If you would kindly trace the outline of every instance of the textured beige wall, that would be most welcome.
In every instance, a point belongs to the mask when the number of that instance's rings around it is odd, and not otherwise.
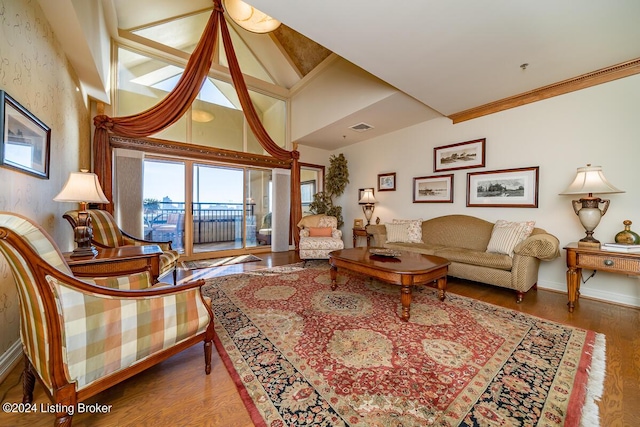
[[[80,92],[76,90],[77,78],[37,2],[26,0],[1,1],[2,17],[0,21],[0,87],[51,128],[50,180],[41,179],[12,170],[0,167],[0,211],[10,211],[24,215],[41,224],[51,235],[64,252],[73,248],[71,228],[62,218],[64,211],[76,207],[72,204],[52,202],[52,198],[60,191],[70,172],[89,166],[90,119]],[[3,257],[0,255],[0,356],[19,339],[19,329],[18,300],[11,272]]]

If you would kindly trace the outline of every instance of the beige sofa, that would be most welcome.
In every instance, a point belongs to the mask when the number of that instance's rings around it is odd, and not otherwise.
[[[515,246],[512,256],[506,254],[492,253],[486,251],[491,239],[494,224],[479,218],[463,215],[449,215],[422,221],[422,243],[388,243],[386,225],[369,225],[366,230],[372,235],[375,246],[404,250],[443,257],[451,261],[448,274],[450,276],[499,286],[515,290],[517,295],[516,301],[521,302],[525,292],[537,285],[539,264],[541,260],[552,260],[560,256],[558,239],[542,229],[534,228],[530,236]]]

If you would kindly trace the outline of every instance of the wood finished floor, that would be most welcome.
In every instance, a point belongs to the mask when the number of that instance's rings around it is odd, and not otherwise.
[[[197,345],[84,402],[112,405],[111,413],[104,415],[76,414],[73,418],[73,426],[210,426],[241,427],[253,425],[234,384],[214,348],[211,375],[204,375],[203,347]],[[607,347],[606,352],[607,368],[604,392],[599,405],[602,427],[640,426],[640,318],[640,310],[581,298],[573,314],[567,312],[565,294],[541,290],[528,292],[522,304],[516,304],[514,292],[486,285],[450,279],[446,291],[466,296],[569,325],[596,331],[606,335]],[[291,263],[299,261],[295,252],[257,254],[263,261],[207,270],[180,271],[178,281],[188,280],[192,277],[210,277]],[[0,426],[52,426],[54,414],[29,414],[17,415],[0,412]],[[21,362],[0,386],[1,402],[20,402],[22,397]],[[40,384],[36,383],[34,403],[50,403]]]

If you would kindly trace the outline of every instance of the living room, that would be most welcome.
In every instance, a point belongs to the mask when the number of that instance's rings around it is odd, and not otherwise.
[[[637,119],[640,113],[640,77],[636,74],[601,84],[454,124],[449,117],[430,119],[365,141],[330,149],[300,144],[301,162],[329,166],[330,155],[343,153],[348,160],[350,182],[344,194],[336,201],[343,207],[345,246],[351,247],[351,223],[364,217],[357,199],[360,188],[374,188],[377,201],[373,217],[384,223],[396,218],[425,219],[451,214],[471,215],[493,222],[499,219],[514,221],[534,220],[537,226],[556,236],[564,246],[583,237],[584,230],[571,206],[572,197],[559,195],[575,177],[577,168],[590,164],[602,166],[606,178],[625,193],[608,195],[612,204],[595,231],[595,238],[608,243],[623,228],[622,221],[629,219],[640,226],[638,211],[638,168],[640,123]],[[16,99],[52,129],[49,179],[45,180],[0,167],[0,209],[25,215],[43,226],[64,252],[73,248],[73,236],[62,216],[69,206],[51,201],[60,190],[71,172],[91,166],[91,122],[97,113],[94,102],[88,103],[86,90],[62,47],[59,37],[48,23],[46,14],[37,2],[14,1],[7,3],[0,50],[0,88]],[[433,148],[486,138],[486,171],[539,166],[538,199],[536,208],[466,207],[468,170],[453,171],[453,203],[413,203],[413,178],[438,175],[433,168]],[[294,97],[292,117],[327,117],[325,123],[333,122],[337,105],[344,106],[356,96],[345,96],[344,86],[317,79]],[[0,298],[3,302],[0,350],[3,372],[13,365],[20,350],[18,302],[14,283],[7,265],[3,259],[0,263]],[[640,291],[637,277],[600,272],[581,285],[581,296],[607,302],[614,311],[620,306],[640,308]],[[328,67],[336,76],[345,75],[354,94],[389,90],[389,86],[349,63],[338,59]],[[566,265],[563,251],[562,257],[540,265],[538,288],[566,293]],[[396,173],[395,191],[378,191],[378,174]],[[291,124],[291,141],[308,132],[310,124],[302,119]],[[91,84],[109,86],[104,81],[95,81]],[[562,303],[555,308],[560,311],[567,309]],[[59,2],[66,7],[72,2]],[[62,7],[59,13],[70,12]]]

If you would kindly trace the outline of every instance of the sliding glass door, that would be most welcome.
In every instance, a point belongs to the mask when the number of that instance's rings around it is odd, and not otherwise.
[[[255,168],[210,164],[185,160],[181,161],[157,159],[145,159],[143,179],[144,217],[144,237],[151,240],[173,240],[173,248],[186,255],[201,258],[208,253],[238,253],[247,249],[271,245],[271,198],[272,187],[270,170]]]

